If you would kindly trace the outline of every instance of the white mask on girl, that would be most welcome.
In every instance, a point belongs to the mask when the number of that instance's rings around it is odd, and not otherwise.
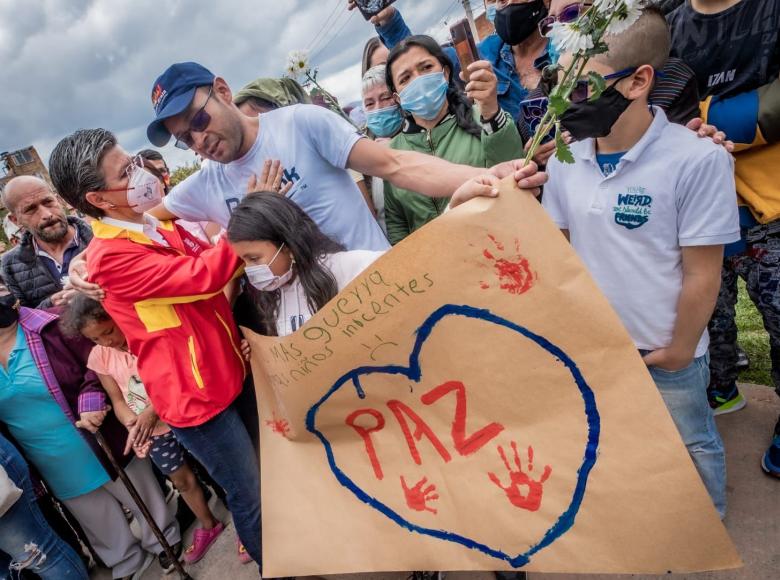
[[[283,243],[279,248],[276,253],[268,264],[262,264],[246,267],[245,272],[251,285],[258,290],[263,291],[273,291],[280,288],[289,282],[292,277],[293,270],[293,266],[295,262],[293,257],[289,270],[280,276],[275,275],[272,271],[270,267],[283,249],[285,244]]]

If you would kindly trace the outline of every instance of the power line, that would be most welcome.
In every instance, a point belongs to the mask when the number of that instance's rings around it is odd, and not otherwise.
[[[344,21],[342,25],[334,35],[329,39],[327,43],[318,50],[314,56],[313,54],[311,61],[313,62],[315,57],[320,55],[340,34],[342,31],[351,20],[355,13],[355,11],[352,11],[349,17]]]
[[[354,12],[348,12],[344,10],[337,15],[323,35],[319,39],[312,47],[310,53],[315,52],[319,53],[324,43],[328,43],[332,38],[331,33],[336,29],[340,30],[344,23],[350,20],[350,19],[354,14]]]
[[[342,0],[335,0],[335,4],[333,8],[323,24],[322,27],[309,44],[306,50],[309,51],[316,45],[318,41],[322,40],[321,36],[328,31],[329,33],[328,25],[332,18],[337,12],[338,9],[343,6],[342,4]]]

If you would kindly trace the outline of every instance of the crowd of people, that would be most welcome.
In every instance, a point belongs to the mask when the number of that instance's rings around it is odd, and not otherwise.
[[[149,143],[190,149],[205,161],[197,172],[171,188],[169,167],[156,149],[129,154],[107,128],[80,129],[61,139],[48,159],[52,185],[38,177],[13,177],[1,195],[15,247],[3,255],[0,324],[0,574],[33,573],[44,579],[88,578],[88,565],[98,560],[117,578],[140,578],[155,558],[167,573],[175,567],[116,471],[124,469],[177,557],[190,564],[202,559],[226,527],[208,505],[213,492],[225,502],[238,536],[237,557],[262,569],[258,420],[247,345],[238,326],[276,337],[292,334],[380,255],[441,214],[475,197],[497,195],[498,181],[511,176],[519,188],[534,192],[613,306],[642,356],[720,516],[726,517],[726,461],[714,415],[738,411],[747,403],[737,387],[738,351],[735,312],[738,277],[743,279],[769,333],[773,385],[780,390],[780,181],[777,177],[780,50],[778,0],[671,0],[647,4],[641,16],[624,32],[606,37],[608,51],[590,58],[561,122],[576,163],[556,160],[554,140],[543,144],[528,165],[521,160],[547,104],[549,81],[573,56],[557,51],[546,36],[554,23],[573,22],[591,3],[568,0],[485,0],[486,13],[496,30],[477,45],[481,59],[462,70],[453,47],[411,32],[395,4],[370,19],[378,34],[365,45],[362,66],[363,128],[320,106],[292,79],[257,79],[235,93],[224,79],[195,62],[173,63],[153,81]],[[780,479],[780,418],[759,467]],[[589,98],[588,72],[602,75],[607,87],[598,98]],[[193,541],[184,549],[183,534],[195,522]],[[524,574],[495,572],[497,578],[520,578]]]

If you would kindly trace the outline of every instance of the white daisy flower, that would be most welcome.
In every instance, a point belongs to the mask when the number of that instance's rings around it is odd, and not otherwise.
[[[552,29],[548,34],[556,48],[560,52],[568,52],[574,54],[580,53],[594,47],[593,39],[588,35],[583,33],[573,24],[567,24],[556,22],[552,24]]]
[[[625,4],[625,15],[621,14],[614,17],[607,28],[606,34],[615,35],[623,33],[638,20],[642,13],[642,9],[637,2],[623,0],[622,4]]]
[[[304,50],[297,50],[295,51],[291,51],[288,55],[286,69],[287,73],[291,76],[296,77],[306,73],[310,69],[308,52]]]

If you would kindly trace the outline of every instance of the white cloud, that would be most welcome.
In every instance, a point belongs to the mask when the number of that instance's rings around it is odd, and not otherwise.
[[[376,33],[358,14],[346,14],[346,0],[222,0],[218,3],[207,0],[0,0],[0,60],[3,64],[3,100],[0,109],[0,152],[34,144],[45,161],[59,139],[78,128],[105,127],[117,133],[126,149],[134,151],[148,146],[144,130],[151,118],[150,92],[153,81],[170,63],[188,60],[199,61],[236,88],[260,76],[281,76],[288,51],[307,47],[319,35],[313,51],[322,85],[346,103],[360,96],[360,60],[365,42]],[[425,31],[440,21],[445,14],[459,12],[458,0],[397,1],[412,31]],[[195,159],[191,153],[178,151],[170,145],[163,150],[172,167]]]

